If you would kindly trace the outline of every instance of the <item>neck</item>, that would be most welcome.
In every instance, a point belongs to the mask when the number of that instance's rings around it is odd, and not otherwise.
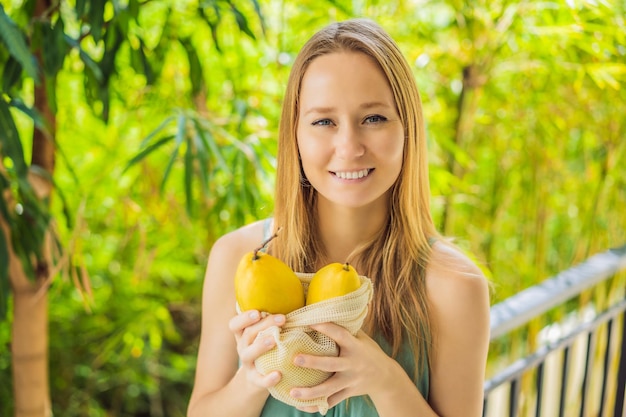
[[[359,208],[339,207],[319,198],[317,206],[318,220],[320,237],[325,248],[326,258],[318,260],[324,264],[335,262],[344,263],[356,249],[374,237],[384,226],[388,217],[388,206],[386,198],[366,207]]]

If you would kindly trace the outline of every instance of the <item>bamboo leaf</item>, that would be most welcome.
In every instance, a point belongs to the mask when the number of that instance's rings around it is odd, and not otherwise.
[[[145,75],[147,84],[152,85],[156,82],[157,77],[154,70],[147,57],[145,51],[146,46],[144,41],[140,37],[140,43],[139,47],[137,51],[138,57],[139,58],[140,68],[136,68],[140,74],[141,73]]]
[[[9,266],[9,256],[7,243],[4,232],[0,229],[0,322],[5,320],[7,315],[9,291],[10,291],[8,270]],[[0,206],[5,212],[4,199],[0,197]]]
[[[178,156],[180,148],[180,144],[177,143],[176,147],[172,153],[164,171],[164,173],[160,186],[160,193],[163,193],[165,186],[166,183],[169,178],[172,168]]]
[[[186,117],[184,113],[180,112],[177,123],[177,132],[174,138],[175,140],[175,148],[172,153],[169,160],[165,170],[164,175],[160,187],[160,192],[163,193],[165,186],[170,174],[174,164],[179,154],[181,146],[184,142],[186,130]]]
[[[5,65],[2,75],[2,88],[4,92],[9,92],[13,86],[17,84],[20,79],[22,71],[22,67],[18,61],[12,56],[10,56]]]
[[[42,252],[44,237],[49,225],[50,215],[46,207],[36,194],[34,190],[26,178],[22,179],[18,178],[17,185],[17,191],[20,210],[15,217],[12,227],[11,242],[13,248],[20,259],[24,270],[29,279],[34,280],[36,276],[33,261],[38,262],[44,258]]]
[[[143,139],[140,145],[141,149],[142,148],[148,144],[152,139],[153,138],[164,129],[166,125],[170,123],[174,118],[175,116],[171,115],[173,116],[169,116],[162,121],[150,134]]]
[[[72,213],[70,213],[69,206],[68,202],[62,187],[55,181],[54,177],[50,175],[48,171],[36,165],[30,165],[30,171],[45,179],[51,183],[55,191],[55,195],[59,197],[61,201],[62,207],[62,211],[66,220],[66,224],[69,230],[73,227]],[[67,163],[69,172],[77,185],[79,181],[72,167]],[[57,152],[60,152],[60,149],[57,143]],[[64,159],[68,159],[65,156],[64,154]]]
[[[64,24],[60,16],[53,28],[46,23],[42,23],[41,28],[43,36],[42,39],[42,46],[43,65],[44,73],[49,77],[55,77],[58,72],[62,67],[67,53],[69,49],[65,41]]]
[[[126,172],[129,168],[142,160],[150,154],[159,148],[173,139],[174,137],[172,134],[167,136],[163,137],[141,151],[130,160],[127,164],[122,173]]]
[[[91,34],[95,42],[98,43],[102,38],[102,31],[104,24],[104,11],[106,0],[91,0],[89,3],[89,8],[87,12],[87,16],[86,23],[90,24],[91,30]]]
[[[115,71],[115,61],[117,53],[125,39],[124,35],[118,25],[115,25],[106,32],[105,45],[105,51],[101,60],[99,66],[104,76],[104,80],[108,80]]]
[[[19,177],[26,178],[27,174],[27,166],[24,157],[23,149],[19,135],[8,105],[4,100],[0,98],[0,149],[2,150],[2,154],[10,158],[13,162],[15,171]]]
[[[177,147],[180,147],[184,141],[186,134],[186,130],[187,118],[184,112],[180,112],[177,122],[177,129],[175,141],[176,141]]]
[[[179,39],[179,41],[182,45],[186,51],[189,65],[189,77],[191,82],[192,88],[192,95],[196,96],[200,92],[202,91],[204,82],[203,80],[202,67],[198,54],[192,44],[189,38]]]
[[[140,7],[139,2],[138,0],[129,0],[127,8],[128,10],[129,15],[136,21],[137,21],[139,14]]]
[[[193,216],[193,191],[194,165],[193,144],[190,138],[187,142],[187,148],[185,154],[184,169],[185,173],[184,178],[184,187],[186,199],[186,209],[189,216]]]
[[[38,83],[39,81],[39,72],[36,60],[29,50],[27,43],[23,34],[18,27],[8,15],[6,15],[4,8],[0,4],[0,38],[4,43],[12,56],[18,61],[26,73]]]
[[[102,82],[104,77],[102,72],[100,68],[96,62],[83,50],[78,41],[74,39],[67,35],[64,35],[64,40],[69,46],[78,50],[79,56],[83,62],[92,72],[94,76],[98,82]]]
[[[266,30],[266,24],[263,13],[262,13],[260,5],[258,1],[259,0],[251,0],[253,4],[255,12],[257,15],[260,21],[263,34],[265,34]]]
[[[210,166],[210,156],[207,150],[207,148],[201,137],[201,133],[196,131],[196,134],[193,139],[195,146],[197,160],[199,165],[198,168],[203,193],[206,195],[208,194],[208,189]]]
[[[212,135],[211,131],[203,126],[200,121],[194,118],[192,121],[204,146],[208,151],[212,152],[213,157],[216,159],[217,165],[218,168],[226,171],[230,170],[228,166],[222,155],[222,153],[219,147],[215,141],[215,137]]]
[[[215,47],[218,53],[222,53],[218,36],[217,31],[220,20],[220,14],[219,7],[215,4],[213,4],[213,9],[217,17],[214,21],[208,16],[203,8],[200,8],[198,12],[201,18],[206,22],[210,29],[212,38],[214,42]]]
[[[247,19],[244,14],[240,12],[234,4],[229,0],[229,5],[234,16],[239,29],[251,38],[256,40],[256,37],[250,28]]]
[[[86,10],[86,6],[87,0],[76,0],[75,9],[75,15],[77,19],[82,20]]]
[[[604,89],[607,84],[612,88],[616,90],[620,90],[621,84],[614,76],[622,76],[626,75],[626,65],[619,63],[613,63],[609,64],[601,63],[599,64],[590,64],[586,66],[586,71],[599,88]]]
[[[46,121],[36,109],[27,106],[24,102],[19,99],[13,98],[9,103],[10,106],[15,108],[19,110],[33,120],[36,127],[46,133],[50,133],[49,127]]]

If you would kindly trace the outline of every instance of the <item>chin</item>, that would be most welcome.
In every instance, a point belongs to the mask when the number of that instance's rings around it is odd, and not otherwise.
[[[350,209],[359,209],[366,208],[370,207],[378,201],[380,201],[383,197],[382,195],[378,196],[349,196],[344,193],[329,198],[325,196],[323,198],[328,204],[335,206]]]

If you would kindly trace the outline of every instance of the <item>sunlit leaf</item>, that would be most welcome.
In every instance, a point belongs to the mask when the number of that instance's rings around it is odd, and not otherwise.
[[[106,0],[90,0],[88,4],[89,4],[86,21],[90,26],[90,31],[91,35],[96,43],[102,39],[102,35],[104,23],[104,12]]]
[[[27,174],[27,166],[24,157],[23,147],[11,113],[10,112],[8,104],[0,97],[0,136],[2,140],[0,143],[1,155],[11,158],[16,172],[19,177],[25,178]]]
[[[137,163],[142,160],[153,152],[174,139],[174,135],[167,135],[157,140],[143,149],[128,162],[124,170],[125,172],[129,168]]]
[[[230,0],[229,2],[233,15],[235,16],[236,22],[240,30],[253,39],[257,38],[249,27],[247,19],[244,14],[241,13],[233,3]]]
[[[53,27],[48,23],[41,23],[40,27],[42,31],[42,45],[43,67],[45,73],[47,77],[54,77],[63,66],[66,55],[69,49],[65,39],[64,25],[63,21],[60,17],[55,23]]]
[[[202,69],[202,65],[200,62],[198,54],[195,49],[190,40],[191,39],[179,39],[184,48],[186,52],[188,60],[189,66],[189,76],[191,83],[192,87],[192,91],[191,91],[194,96],[198,94],[203,88],[204,83],[203,78]]]
[[[9,256],[7,242],[5,236],[4,231],[0,229],[0,321],[5,321],[7,314],[7,307],[10,288],[8,271],[9,267]],[[0,198],[0,212],[6,212],[6,208],[4,205],[4,199]],[[5,219],[8,217],[0,216]],[[1,187],[0,191],[4,191]]]
[[[259,19],[261,26],[262,32],[265,33],[266,29],[266,24],[264,16],[262,12],[261,7],[258,1],[259,0],[251,0],[254,6],[254,9],[256,14]]]
[[[78,50],[80,58],[83,62],[89,69],[95,78],[98,82],[102,82],[104,77],[102,72],[97,62],[94,61],[89,54],[84,51],[84,50],[76,40],[67,35],[64,35],[65,42],[71,47]]]
[[[184,178],[184,187],[186,199],[186,207],[187,211],[191,216],[193,213],[193,185],[195,173],[194,167],[195,159],[193,149],[192,139],[188,137],[184,161],[184,169],[185,173]]]
[[[35,58],[31,53],[26,42],[23,34],[17,26],[5,12],[4,7],[0,4],[0,38],[11,54],[20,64],[26,73],[37,82],[40,81],[38,67]]]
[[[17,84],[21,77],[22,68],[18,61],[12,56],[11,56],[5,64],[4,68],[2,72],[2,87],[3,91],[8,92]]]
[[[193,118],[192,121],[202,143],[208,152],[211,152],[211,154],[216,161],[218,170],[219,169],[228,171],[229,169],[222,155],[222,152],[216,142],[215,138],[210,129],[202,125],[197,118]]]

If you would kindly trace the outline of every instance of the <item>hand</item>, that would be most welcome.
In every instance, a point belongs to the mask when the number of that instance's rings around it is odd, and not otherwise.
[[[368,394],[385,386],[385,376],[389,374],[389,361],[391,360],[375,341],[361,330],[354,336],[341,326],[331,323],[325,323],[311,326],[310,327],[332,338],[340,348],[340,353],[338,357],[329,357],[301,354],[295,355],[294,362],[297,366],[316,369],[334,373],[329,379],[314,387],[300,387],[292,389],[290,393],[294,398],[304,400],[322,397],[327,397],[329,407],[333,407],[345,399],[354,396]],[[301,407],[300,411],[311,412],[318,412],[317,407]]]
[[[276,370],[265,375],[260,374],[255,367],[254,361],[262,354],[272,349],[275,345],[274,339],[270,336],[257,339],[258,333],[272,326],[282,326],[285,322],[285,316],[281,314],[271,315],[254,310],[250,310],[241,313],[232,318],[229,322],[229,327],[235,337],[242,370],[246,373],[247,380],[251,383],[260,387],[267,388],[272,387],[281,380],[281,373]]]

